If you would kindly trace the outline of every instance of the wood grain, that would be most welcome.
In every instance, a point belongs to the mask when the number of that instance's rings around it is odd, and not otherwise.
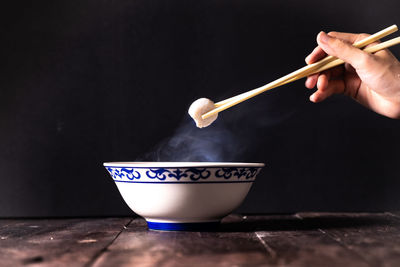
[[[400,220],[387,214],[381,213],[370,214],[366,213],[345,213],[341,214],[333,213],[304,213],[298,215],[305,220],[306,225],[313,225],[329,236],[334,240],[341,244],[350,251],[356,253],[372,266],[391,266],[396,267],[400,266]]]
[[[231,215],[225,218],[219,229],[213,232],[174,232],[148,231],[145,220],[138,218],[39,219],[0,220],[0,266],[158,266],[164,267],[175,266],[291,266],[299,267],[318,266],[330,267],[343,266],[400,267],[400,213],[394,212],[384,213],[303,213],[283,215]]]
[[[120,236],[99,259],[93,266],[206,266],[255,266],[262,265],[270,256],[258,239],[254,232],[230,232],[229,227],[218,232],[169,232],[147,231],[146,226],[144,221],[140,219],[135,219]],[[228,225],[242,221],[242,216],[230,216],[225,221]]]
[[[273,253],[273,258],[269,259],[267,263],[271,266],[365,266],[369,266],[367,262],[354,252],[350,251],[324,233],[318,230],[318,228],[308,226],[301,218],[296,215],[291,217],[281,216],[248,216],[246,221],[257,225],[256,234],[260,239]]]
[[[117,235],[124,229],[124,225],[128,224],[131,219],[125,218],[108,218],[106,219],[62,219],[40,220],[0,220],[0,260],[1,266],[18,266],[34,264],[36,266],[84,266],[90,262],[93,258],[113,241]]]

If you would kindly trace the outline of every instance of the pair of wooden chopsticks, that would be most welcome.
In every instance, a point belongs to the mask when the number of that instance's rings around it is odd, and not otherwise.
[[[205,119],[255,96],[271,89],[297,80],[308,76],[334,67],[344,63],[345,62],[332,56],[328,56],[323,59],[315,63],[308,65],[297,70],[278,79],[263,86],[224,100],[216,103],[214,109],[202,115],[202,118]],[[398,30],[397,25],[393,25],[376,33],[352,45],[358,48],[362,48]],[[364,49],[365,52],[372,53],[391,47],[400,43],[400,37],[392,39]]]

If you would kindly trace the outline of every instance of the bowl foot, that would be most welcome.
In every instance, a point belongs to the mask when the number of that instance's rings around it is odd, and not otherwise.
[[[148,228],[151,230],[172,231],[214,231],[219,228],[220,223],[219,221],[211,222],[189,223],[185,223],[155,222],[147,221]]]

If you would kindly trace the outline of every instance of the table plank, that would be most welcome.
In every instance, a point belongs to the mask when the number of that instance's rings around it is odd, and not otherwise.
[[[298,216],[263,216],[247,216],[245,223],[256,225],[256,234],[269,250],[273,251],[273,257],[267,260],[267,264],[273,266],[294,266],[298,267],[305,266],[324,266],[328,267],[333,266],[369,266],[365,260],[355,253],[349,250],[316,228],[308,225]]]
[[[0,261],[3,266],[18,266],[32,264],[36,266],[83,266],[88,263],[110,244],[131,220],[128,218],[100,218],[98,219],[40,219],[16,220],[4,219],[0,220]]]
[[[389,214],[400,219],[400,211],[393,211],[389,212],[386,212],[386,214]]]
[[[150,231],[147,230],[145,221],[141,219],[135,219],[110,247],[99,257],[93,266],[208,266],[262,266],[271,256],[259,240],[254,232],[231,232],[231,226],[242,221],[242,216],[233,217],[231,216],[225,219],[220,231],[216,232],[172,232]]]
[[[144,220],[140,218],[133,219],[125,218],[26,220],[0,220],[0,265],[9,266],[33,265],[38,266],[195,266],[368,266],[400,266],[400,213],[385,212],[376,214],[366,213],[303,213],[288,215],[231,215],[225,218],[219,232],[171,232],[149,231]]]
[[[341,214],[335,213],[303,213],[298,215],[304,220],[307,225],[311,225],[319,228],[333,239],[342,244],[348,249],[356,253],[363,258],[373,266],[395,267],[400,266],[400,220],[388,214],[380,213],[373,214],[369,213],[345,213]]]

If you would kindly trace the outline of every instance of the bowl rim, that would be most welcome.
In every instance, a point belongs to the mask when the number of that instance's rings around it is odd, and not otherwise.
[[[143,161],[141,162],[104,162],[103,165],[105,167],[124,167],[147,168],[152,168],[156,167],[167,168],[178,168],[203,167],[217,168],[220,167],[263,167],[266,165],[263,163],[256,163],[234,162],[147,162]]]

